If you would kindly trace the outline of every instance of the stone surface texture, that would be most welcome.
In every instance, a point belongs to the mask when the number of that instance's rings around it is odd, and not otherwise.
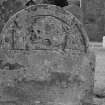
[[[91,41],[95,41],[95,42],[99,41],[97,42],[102,42],[102,37],[105,36],[105,1],[103,0],[81,0],[84,2],[85,8],[83,8],[83,9],[85,13],[84,12],[85,16],[84,23],[89,37]]]
[[[9,18],[17,12],[23,9],[24,8],[25,8],[30,5],[43,4],[41,3],[46,4],[55,4],[56,6],[56,3],[53,3],[56,1],[52,0],[0,0],[0,31],[1,33],[2,29],[7,21],[8,21]],[[69,9],[68,8],[67,6],[68,11],[70,8],[72,10],[70,12],[74,11],[73,12],[73,14],[77,16],[78,18],[78,14],[80,16],[79,14],[81,14],[80,9],[80,8],[74,5],[73,5],[69,7]],[[76,12],[78,8],[79,12],[78,13]],[[68,3],[70,2],[68,1],[67,1]],[[59,2],[58,4],[60,5]]]
[[[19,0],[0,0],[0,33],[3,27],[10,17],[18,11],[22,9],[23,7],[23,3]]]
[[[70,5],[64,7],[64,9],[69,11],[70,12],[75,16],[76,16],[77,20],[78,18],[80,22],[81,21],[83,24],[83,14],[82,9],[78,6],[74,4],[70,3],[72,4],[68,4]]]
[[[89,51],[88,40],[87,35],[81,23],[71,13],[64,10],[59,7],[51,5],[37,5],[35,6],[30,6],[20,11],[11,17],[2,30],[0,35],[1,43],[0,48],[1,46],[0,57],[0,105],[92,105],[93,99],[94,73],[95,63],[95,57],[93,53]]]
[[[11,16],[15,14],[17,12],[26,7],[26,4],[31,0],[0,0],[0,33],[5,24]],[[34,4],[38,4],[43,2],[43,0],[33,0]],[[29,4],[32,5],[32,3]]]

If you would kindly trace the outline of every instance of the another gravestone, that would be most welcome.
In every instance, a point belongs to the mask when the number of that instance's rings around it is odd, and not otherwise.
[[[37,5],[35,6],[31,6],[27,8],[20,11],[10,18],[4,27],[2,31],[0,36],[2,40],[1,41],[0,65],[0,104],[4,104],[7,105],[11,104],[16,105],[92,105],[94,78],[95,58],[93,54],[89,52],[87,35],[80,22],[69,12],[67,12],[59,7],[51,5]]]
[[[103,48],[105,48],[105,36],[103,36],[103,43],[102,41],[103,45]]]

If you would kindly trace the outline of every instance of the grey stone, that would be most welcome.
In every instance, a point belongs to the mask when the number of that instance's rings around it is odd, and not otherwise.
[[[75,16],[76,16],[77,20],[78,18],[80,22],[81,21],[83,24],[83,12],[81,8],[80,7],[73,4],[71,4],[69,5],[64,7],[64,9],[70,12]]]
[[[71,12],[67,12],[59,7],[52,5],[38,5],[34,6],[31,6],[20,11],[11,17],[4,27],[0,35],[2,40],[1,46],[1,50],[3,58],[1,56],[0,85],[0,99],[1,105],[4,101],[4,104],[8,102],[14,103],[16,105],[92,105],[93,101],[93,94],[94,78],[95,58],[94,53],[90,52],[89,48],[89,44],[87,35],[82,25],[75,16],[73,16]],[[18,64],[17,68],[10,69],[9,66],[4,65],[13,65]]]

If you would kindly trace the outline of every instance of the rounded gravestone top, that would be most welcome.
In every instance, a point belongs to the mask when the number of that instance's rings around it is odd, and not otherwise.
[[[54,5],[40,4],[41,5],[37,5],[29,6],[29,7],[18,12],[9,19],[9,20],[4,27],[1,33],[2,45],[0,46],[4,49],[9,50],[22,50],[26,51],[41,50],[45,50],[59,49],[63,51],[66,50],[75,50],[84,52],[87,50],[88,44],[88,39],[85,31],[83,28],[82,24],[77,20],[75,16],[72,15],[72,13],[70,13]]]

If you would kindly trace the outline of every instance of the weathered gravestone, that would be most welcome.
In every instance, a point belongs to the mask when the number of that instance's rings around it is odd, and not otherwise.
[[[18,12],[14,16],[10,18],[6,25],[4,27],[1,33],[1,40],[0,67],[0,105],[40,105],[92,105],[92,101],[94,77],[94,64],[95,58],[93,54],[89,52],[88,43],[88,39],[86,33],[81,24],[71,13],[64,10],[59,7],[52,5],[37,5],[35,6],[31,6]]]

